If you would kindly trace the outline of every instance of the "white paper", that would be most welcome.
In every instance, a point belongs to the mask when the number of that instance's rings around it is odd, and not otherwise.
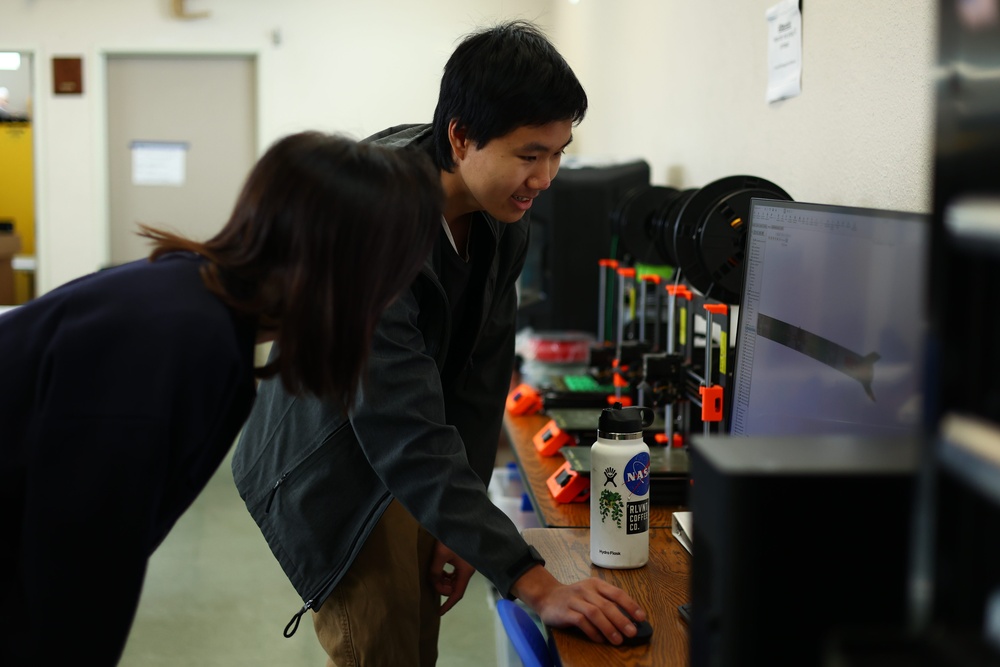
[[[693,522],[692,513],[688,511],[675,511],[672,515],[672,524],[671,526],[672,534],[682,545],[688,552],[693,554]]]
[[[799,95],[801,91],[802,48],[801,16],[798,0],[783,0],[766,11],[768,26],[768,73],[767,102],[773,102]]]
[[[132,163],[132,183],[136,185],[181,186],[185,183],[186,171],[186,157],[188,145],[182,142],[165,142],[133,141],[131,145]]]

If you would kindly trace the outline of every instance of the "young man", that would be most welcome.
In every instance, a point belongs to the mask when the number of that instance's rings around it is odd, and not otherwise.
[[[527,214],[535,197],[551,185],[575,125],[584,118],[588,98],[566,62],[535,26],[513,21],[473,34],[461,43],[446,64],[433,124],[394,127],[368,139],[383,145],[428,151],[439,169],[445,195],[444,218],[438,242],[411,288],[385,310],[377,328],[360,396],[349,409],[286,393],[278,382],[264,383],[232,462],[238,488],[281,565],[306,604],[285,630],[290,636],[304,613],[312,610],[315,630],[333,665],[430,665],[436,661],[439,617],[459,602],[476,567],[504,594],[525,601],[551,626],[577,626],[595,641],[619,642],[636,631],[618,604],[640,621],[646,616],[626,593],[595,578],[564,586],[550,574],[507,517],[489,501],[486,486],[492,472],[513,365],[517,280],[528,245]]]

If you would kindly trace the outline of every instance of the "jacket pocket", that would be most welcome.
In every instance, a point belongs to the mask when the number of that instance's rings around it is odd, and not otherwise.
[[[346,440],[346,436],[351,433],[350,423],[345,421],[332,432],[321,440],[302,458],[291,462],[286,466],[276,467],[276,472],[264,487],[266,493],[257,497],[251,509],[252,513],[261,511],[260,506],[263,501],[263,515],[269,514],[276,498],[286,484],[294,484],[297,480],[315,475],[317,466],[323,466],[322,459],[331,457],[331,447],[336,447],[339,442]],[[343,446],[350,446],[346,442]]]

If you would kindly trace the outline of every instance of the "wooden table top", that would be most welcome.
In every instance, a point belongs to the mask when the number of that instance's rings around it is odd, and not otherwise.
[[[553,498],[547,487],[547,481],[565,462],[565,458],[558,454],[548,457],[540,456],[531,439],[549,422],[549,418],[543,414],[523,416],[511,416],[508,412],[504,419],[505,430],[518,464],[527,491],[541,523],[547,527],[577,527],[584,528],[589,527],[590,515],[590,502],[559,503]],[[686,508],[674,506],[651,505],[649,527],[670,527],[673,511]]]
[[[689,601],[690,555],[672,536],[669,529],[657,528],[650,529],[650,559],[645,567],[628,570],[610,570],[591,565],[589,554],[589,529],[557,528],[530,528],[522,531],[527,542],[535,546],[546,561],[546,567],[560,582],[569,583],[593,576],[607,581],[624,590],[642,606],[654,631],[647,645],[629,647],[594,643],[578,630],[548,629],[555,643],[563,667],[613,667],[617,665],[660,667],[687,666],[689,657],[687,624],[680,616],[677,607]]]

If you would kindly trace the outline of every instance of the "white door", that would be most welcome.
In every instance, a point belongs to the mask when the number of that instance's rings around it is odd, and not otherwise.
[[[148,242],[135,234],[138,223],[164,228],[204,241],[225,225],[241,186],[256,158],[256,60],[250,56],[116,55],[107,58],[110,259],[112,266],[143,257],[149,253]]]

